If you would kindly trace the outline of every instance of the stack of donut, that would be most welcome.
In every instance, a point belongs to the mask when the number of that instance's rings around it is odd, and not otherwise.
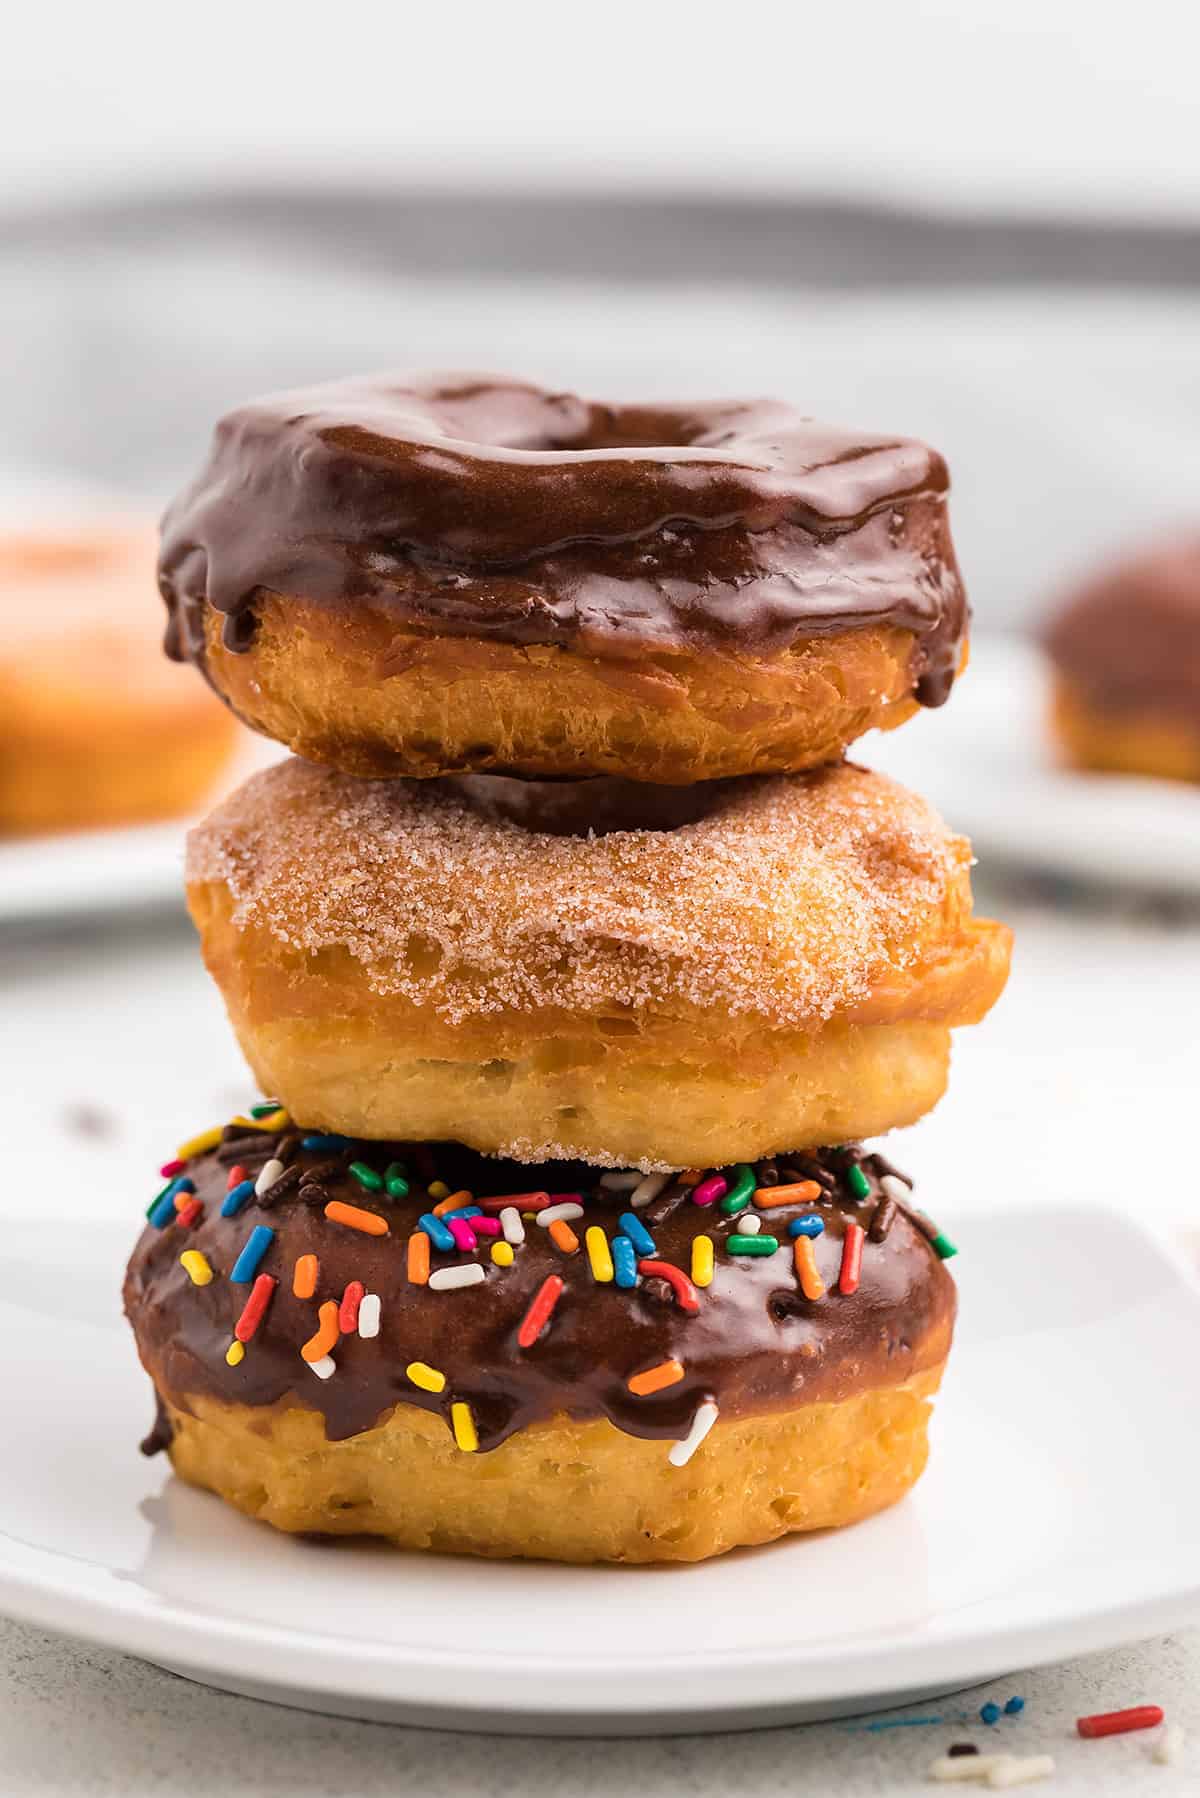
[[[918,796],[841,758],[856,737],[944,701],[965,658],[966,607],[947,525],[945,464],[921,443],[822,427],[779,404],[608,407],[508,380],[356,381],[260,401],[221,420],[207,465],[165,517],[161,570],[171,655],[192,660],[239,715],[295,752],[224,803],[189,839],[189,904],[240,1043],[268,1101],[180,1146],[126,1275],[126,1308],[160,1408],[147,1448],[166,1447],[179,1474],[285,1531],[376,1534],[408,1547],[580,1561],[682,1561],[866,1516],[903,1495],[924,1467],[929,1406],[948,1355],[955,1312],[949,1241],[914,1204],[909,1179],[860,1141],[918,1119],[942,1096],[952,1027],[982,1018],[1007,977],[1009,932],[972,916],[968,849]]]

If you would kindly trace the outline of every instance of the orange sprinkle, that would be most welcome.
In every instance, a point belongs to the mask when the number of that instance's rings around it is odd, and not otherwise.
[[[820,1197],[822,1188],[816,1181],[804,1181],[794,1184],[756,1189],[751,1202],[757,1209],[768,1209],[780,1206],[813,1202]]]
[[[338,1200],[331,1200],[325,1205],[324,1214],[327,1219],[370,1235],[381,1236],[388,1233],[388,1223],[384,1217]]]
[[[548,1234],[560,1250],[566,1254],[576,1253],[579,1248],[579,1239],[566,1220],[560,1218],[548,1225]]]
[[[817,1267],[813,1242],[810,1238],[800,1236],[794,1240],[794,1261],[796,1273],[803,1293],[806,1298],[814,1301],[823,1297],[826,1290]]]
[[[630,1378],[627,1383],[629,1391],[637,1396],[647,1396],[681,1381],[684,1377],[684,1368],[678,1360],[672,1358]]]
[[[428,1283],[430,1267],[430,1238],[422,1231],[416,1231],[409,1237],[407,1255],[407,1276],[410,1283],[423,1285]]]
[[[309,1365],[321,1360],[333,1350],[339,1339],[338,1304],[331,1299],[320,1306],[318,1331],[301,1347],[300,1354]]]
[[[473,1196],[469,1191],[464,1189],[449,1195],[437,1203],[433,1208],[432,1215],[440,1217],[448,1212],[473,1203]]]
[[[300,1256],[296,1261],[293,1274],[293,1295],[299,1298],[308,1299],[314,1297],[319,1271],[319,1263],[316,1255],[310,1253]]]
[[[703,1177],[702,1170],[692,1168],[683,1171],[674,1176],[675,1183],[686,1188],[693,1188],[698,1185]]]

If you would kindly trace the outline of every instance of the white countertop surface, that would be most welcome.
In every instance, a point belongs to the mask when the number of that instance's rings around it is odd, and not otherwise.
[[[0,1623],[0,1793],[292,1793],[551,1794],[561,1798],[622,1791],[765,1794],[791,1789],[867,1794],[926,1791],[925,1766],[953,1739],[1057,1755],[1056,1792],[1193,1791],[1200,1762],[1200,1635],[1184,1635],[1034,1673],[1018,1670],[1000,1686],[925,1707],[918,1715],[975,1716],[984,1699],[1026,1698],[1025,1715],[990,1732],[982,1723],[872,1730],[846,1722],[741,1735],[604,1743],[468,1737],[327,1719],[214,1693],[120,1655]],[[1185,1255],[1200,1238],[1200,1199],[1194,1165],[1171,1148],[1193,1111],[1200,1044],[1200,914],[1149,902],[1055,908],[1050,888],[985,891],[979,909],[999,911],[1018,926],[1018,950],[1011,987],[986,1027],[961,1035],[950,1097],[894,1151],[952,1234],[955,1213],[1015,1198],[1105,1197],[1153,1207],[1165,1234]],[[26,1178],[54,1152],[57,1216],[127,1215],[163,1145],[246,1098],[245,1074],[189,933],[178,922],[146,921],[113,933],[78,930],[52,938],[0,939],[0,1114],[6,1147],[0,1218],[27,1210]],[[1183,1772],[1154,1765],[1149,1734],[1084,1744],[1072,1732],[1079,1713],[1154,1701],[1191,1734]],[[114,1421],[113,1453],[132,1452],[141,1419]]]

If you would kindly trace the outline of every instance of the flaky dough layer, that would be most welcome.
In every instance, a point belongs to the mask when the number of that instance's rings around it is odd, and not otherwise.
[[[169,1453],[178,1475],[217,1493],[238,1509],[283,1531],[378,1535],[404,1548],[573,1562],[693,1562],[790,1533],[847,1525],[897,1502],[918,1479],[927,1461],[929,1404],[942,1376],[944,1361],[899,1386],[871,1388],[851,1398],[716,1424],[685,1469],[670,1465],[664,1442],[626,1435],[604,1420],[577,1424],[566,1418],[516,1434],[487,1456],[462,1455],[440,1418],[401,1403],[373,1430],[339,1441],[328,1441],[320,1414],[294,1405],[248,1408],[201,1395],[165,1405],[174,1434]]]

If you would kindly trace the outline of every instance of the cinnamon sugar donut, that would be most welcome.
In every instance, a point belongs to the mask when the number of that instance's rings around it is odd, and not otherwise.
[[[242,718],[307,758],[355,775],[426,777],[471,770],[539,777],[610,775],[668,784],[811,767],[835,758],[867,729],[899,725],[919,704],[941,704],[965,658],[967,611],[948,526],[944,461],[923,443],[822,426],[773,401],[649,407],[603,405],[507,380],[461,375],[420,380],[362,379],[271,397],[234,411],[219,423],[208,462],[164,518],[160,584],[169,609],[168,653],[193,659]]]
[[[226,712],[161,659],[155,633],[154,538],[149,530],[116,527],[0,535],[0,832],[31,832],[132,823],[190,810],[202,797],[233,750],[236,728]]]
[[[946,1081],[950,1027],[981,1019],[1004,986],[1011,944],[1006,927],[971,917],[968,849],[922,800],[884,777],[850,766],[673,791],[600,782],[551,787],[472,776],[459,781],[365,783],[293,760],[254,778],[189,836],[187,876],[190,908],[243,1049],[259,1081],[309,1124],[376,1138],[450,1138],[523,1161],[569,1158],[650,1169],[712,1165],[879,1132],[913,1121],[938,1101]]]
[[[1045,634],[1054,673],[1051,720],[1053,736],[1068,760],[1078,767],[1200,782],[1200,534],[1164,541],[1099,573],[1058,606]]]
[[[455,1145],[389,1144],[307,1135],[282,1117],[209,1131],[152,1206],[125,1280],[125,1307],[160,1409],[146,1452],[166,1446],[177,1474],[280,1530],[382,1536],[408,1548],[577,1561],[692,1561],[787,1533],[853,1523],[902,1497],[925,1466],[929,1409],[951,1345],[956,1291],[941,1259],[954,1249],[911,1204],[906,1180],[857,1145],[802,1158],[799,1168],[749,1164],[687,1183],[599,1182],[594,1168],[554,1165],[531,1183],[528,1168],[482,1159]],[[572,1223],[539,1224],[562,1191],[575,1196]]]

